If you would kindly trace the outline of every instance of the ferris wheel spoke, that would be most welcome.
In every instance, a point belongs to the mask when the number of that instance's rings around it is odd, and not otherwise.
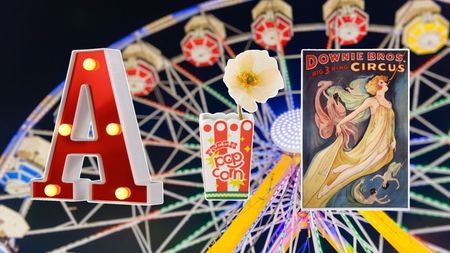
[[[276,224],[276,222],[271,222],[264,246],[263,248],[263,252],[267,252],[266,251],[268,248],[270,240],[271,242],[273,230]],[[275,216],[274,219],[279,215],[280,215],[280,212],[283,213],[282,202],[280,199],[274,211],[270,213],[272,213]],[[288,188],[288,184],[287,182],[281,194],[281,199],[285,195]],[[265,230],[267,228],[268,224],[268,222],[267,222],[263,229]],[[284,214],[280,217],[284,218],[285,214]],[[259,235],[257,238],[259,239]]]
[[[161,91],[161,87],[164,85],[160,85],[155,87],[153,92],[158,103],[159,102],[161,104],[166,104],[164,97]]]
[[[166,184],[168,184],[182,186],[192,187],[195,188],[202,189],[203,187],[203,183],[193,182],[172,179],[166,179],[162,181]]]
[[[162,112],[160,110],[156,110],[151,113],[145,116],[140,120],[138,122],[138,126],[141,127],[151,120],[154,120],[155,116]]]
[[[124,223],[132,220],[132,218],[128,217],[126,218],[112,219],[108,220],[98,221],[87,223],[80,225],[73,225],[67,226],[67,223],[63,223],[64,226],[60,226],[52,227],[45,228],[33,229],[27,232],[27,236],[34,235],[38,235],[52,233],[67,231],[71,231],[75,230],[92,228],[109,226],[110,225],[115,225]]]
[[[274,119],[275,121],[276,116],[273,110],[269,104],[267,103],[263,104],[262,103],[263,112],[266,116],[267,114],[267,119],[268,123],[273,123]]]
[[[261,112],[257,111],[255,113],[255,127],[257,127],[261,132],[266,140],[269,140],[270,138],[270,131],[269,127],[264,125],[264,117]]]
[[[169,69],[171,65],[171,63],[167,61],[165,61],[164,64],[164,69],[166,76],[167,76],[170,89],[170,91],[174,94],[176,94],[176,85],[174,79],[171,74]]]
[[[427,61],[424,63],[411,73],[411,79],[415,78],[418,75],[432,67],[432,66],[445,57],[450,53],[450,47],[446,47],[434,55]]]
[[[54,133],[50,130],[33,129],[32,129],[28,132],[32,135],[47,136],[52,136],[53,134]]]
[[[175,99],[177,101],[181,102],[180,105],[182,105],[192,112],[194,115],[198,115],[200,111],[201,110],[196,109],[195,106],[191,105],[190,103],[186,102],[191,97],[181,97],[176,93],[178,92],[173,92],[168,88],[162,85],[158,87],[168,95]],[[165,105],[161,105],[161,107],[169,111],[179,112],[179,110],[175,109],[178,107],[174,107],[167,105],[163,104]],[[157,105],[158,105],[156,102],[148,101],[148,99],[140,99],[141,101],[145,101],[149,103],[150,106]],[[136,97],[133,98],[136,100]],[[180,112],[183,114],[185,113]]]
[[[175,131],[174,126],[171,120],[170,119],[169,115],[166,113],[164,113],[163,116],[165,119],[166,125],[168,126],[169,132],[171,136],[172,141],[177,142],[179,142],[177,135]],[[186,129],[187,130],[192,133],[193,131],[192,129],[185,125],[183,125]]]
[[[78,224],[83,225],[81,224],[86,224],[89,220],[91,218],[96,214],[103,205],[104,204],[97,204],[82,218]]]
[[[416,235],[429,234],[442,232],[446,232],[450,231],[450,224],[445,224],[447,225],[442,225],[432,226],[424,228],[415,229],[411,229],[410,232],[411,233]]]
[[[73,216],[72,212],[67,205],[66,202],[60,202],[61,205],[66,214],[69,219],[74,225],[78,225],[78,223],[74,216]]]
[[[28,192],[27,194],[0,194],[0,201],[15,199],[21,199],[26,197],[30,197],[29,196]]]
[[[429,208],[416,208],[412,207],[409,212],[409,214],[413,215],[424,216],[438,217],[439,218],[450,219],[450,214],[448,210],[447,211],[443,211]]]
[[[188,96],[183,96],[185,97],[180,98],[177,102],[170,107],[171,108],[175,109],[180,107],[182,105],[191,105],[186,101],[190,99],[189,98]],[[199,91],[201,87],[197,86],[191,90],[191,95],[193,95],[194,96]],[[197,115],[201,112],[195,111],[196,112],[196,116]]]
[[[450,198],[450,192],[445,188],[444,187],[433,180],[432,180],[427,176],[424,174],[416,174],[416,175],[429,183],[429,187],[430,186],[443,195],[447,198]]]
[[[197,127],[194,131],[194,129],[186,124],[186,122],[175,115],[174,114],[172,118],[176,121],[176,122],[180,124],[180,128],[188,132],[189,133],[181,142],[185,143],[184,142],[192,138],[193,138],[198,141],[199,144],[200,140],[199,131]],[[167,120],[170,121],[169,117]]]
[[[19,213],[25,218],[26,218],[30,209],[32,205],[33,201],[31,198],[25,198],[22,203],[20,207]]]
[[[146,253],[144,252],[149,252],[149,245],[144,241],[142,231],[138,228],[136,226],[132,226],[131,229],[141,251],[141,252]]]
[[[433,177],[433,181],[439,184],[445,184],[450,183],[450,177],[446,176],[448,177]],[[427,186],[429,184],[428,182],[423,180],[421,181],[416,180],[414,183],[411,183],[411,187]]]
[[[147,132],[141,129],[140,132],[141,132],[141,136],[144,137],[144,140],[149,140],[153,138],[155,138],[154,134],[161,126],[164,121],[164,117],[161,116],[154,124],[151,129]]]
[[[414,87],[413,86],[412,97],[413,95],[412,102],[412,109],[413,111],[417,110],[418,105],[419,101],[419,97],[420,83],[420,78],[416,77],[413,81],[412,79],[411,82]]]
[[[189,205],[194,205],[198,202],[197,201],[202,199],[203,195],[204,194],[198,194],[190,197],[186,197],[176,193],[169,190],[168,190],[164,192],[164,194],[174,199],[179,200],[178,204],[174,204],[173,206],[175,209]],[[200,203],[200,206],[205,209],[206,209],[210,208],[202,203]],[[222,206],[218,205],[214,208],[218,208]]]
[[[175,148],[171,153],[158,172],[158,174],[164,173],[167,168],[171,162],[171,159],[172,161],[173,157],[175,157],[178,152],[177,148],[176,150]],[[169,173],[171,172],[170,170]]]
[[[410,126],[410,132],[415,133],[422,136],[426,136],[431,138],[435,137],[435,135],[422,129],[416,128],[418,127]]]
[[[151,252],[151,243],[149,237],[149,231],[146,230],[146,236],[144,236],[144,233],[139,226],[139,224],[134,224],[131,228],[138,243],[140,247],[142,252]],[[141,215],[145,214],[142,212],[142,208],[139,206],[132,206],[132,216],[135,218],[138,210]],[[144,221],[145,224],[148,224],[148,221]]]
[[[433,124],[421,116],[418,115],[414,118],[416,119],[420,122],[430,130],[436,135],[440,136],[444,136],[446,135],[443,131],[438,128]]]
[[[220,56],[218,61],[217,62],[217,66],[219,66],[219,69],[220,67],[222,73],[224,72],[226,63],[227,62],[224,50],[220,50],[219,52],[219,56]]]
[[[365,239],[364,241],[368,243],[370,245],[373,252],[379,252],[376,250],[377,248],[369,235],[365,229],[361,224],[359,220],[356,218],[355,217],[354,213],[349,213],[349,214],[353,219],[353,220],[363,235],[364,235]]]
[[[203,201],[203,199],[200,199],[196,201],[196,202],[190,210],[189,214],[184,217],[183,218],[176,226],[177,227],[173,228],[169,235],[166,238],[159,246],[157,250],[154,252],[158,253],[162,252],[162,251],[173,238],[179,231],[183,226],[191,217],[193,214]]]
[[[187,71],[177,64],[173,63],[174,70],[173,68],[171,68],[171,72],[178,76],[179,79],[181,79],[178,75],[175,70],[176,70],[182,74],[195,83],[196,83],[198,87],[202,87],[204,91],[208,92],[209,94],[223,103],[223,104],[228,106],[229,108],[234,109],[235,107],[234,103],[233,103],[223,96],[218,92],[211,87],[210,88],[209,82],[211,82],[214,80],[218,80],[220,79],[222,75],[219,75],[208,81],[208,83],[205,83]],[[192,95],[189,98],[191,99]]]
[[[450,251],[448,249],[442,248],[443,247],[437,245],[433,243],[427,242],[427,246],[429,246],[431,250],[433,250],[435,252],[450,253]]]
[[[186,117],[188,114],[188,112],[183,112],[179,110],[175,109],[165,105],[163,105],[148,99],[144,99],[136,97],[133,97],[133,100],[145,105],[152,107],[157,110],[163,111],[166,112],[173,114],[179,115],[185,117],[188,121],[190,118],[191,117]],[[185,106],[189,109],[192,109],[188,107],[190,106]]]
[[[171,67],[169,67],[169,71],[175,79],[184,92],[186,94],[183,94],[189,98],[189,100],[196,109],[197,112],[202,112],[202,109],[200,105],[198,104],[193,95],[186,86],[179,74],[178,74],[176,70],[180,71],[181,67],[179,67],[179,65],[173,63]],[[192,78],[190,73],[186,71],[185,71],[184,75],[189,77]],[[199,83],[193,81],[198,84],[196,85],[201,85],[202,81],[198,80]],[[174,66],[178,66],[178,67],[174,67]]]
[[[441,95],[440,93],[436,93],[431,96],[424,102],[421,105],[421,109],[424,108],[425,108],[434,102],[439,98],[441,97]],[[442,87],[442,92],[445,92],[447,95],[450,88],[450,81],[448,84],[447,82],[443,88]]]
[[[428,167],[417,170],[418,169],[413,170],[414,174],[415,175],[411,175],[411,177],[410,181],[413,182],[417,179],[418,175],[422,175],[428,172],[433,168],[438,168],[436,167],[443,163],[450,158],[450,152],[447,152],[441,156],[428,165]]]
[[[393,36],[393,32],[389,32],[384,38],[378,47],[379,48],[381,49],[386,47],[390,42],[391,41]]]
[[[422,75],[419,75],[418,78],[424,83],[435,91],[442,96],[448,98],[450,98],[450,94],[446,93],[448,92],[443,91],[441,87],[439,87],[428,79]]]
[[[202,106],[203,112],[208,112],[209,110],[208,111],[208,106],[206,100],[205,94],[203,89],[199,89],[199,94]]]
[[[330,220],[334,228],[338,238],[341,252],[343,252],[348,253],[346,244],[349,243],[345,241],[342,235],[338,226],[338,224],[340,224],[342,228],[342,223],[335,218],[333,213],[330,211],[328,211],[327,216]]]
[[[147,146],[166,147],[175,148],[179,151],[182,151],[188,154],[193,156],[193,158],[200,158],[200,152],[196,147],[195,151],[191,150],[191,149],[186,147],[182,144],[164,140],[158,137],[153,137],[158,140],[147,140],[143,141],[143,144]]]
[[[430,77],[434,78],[444,83],[450,83],[450,78],[448,78],[440,74],[438,74],[429,70],[424,70],[422,74],[422,75],[426,75]]]

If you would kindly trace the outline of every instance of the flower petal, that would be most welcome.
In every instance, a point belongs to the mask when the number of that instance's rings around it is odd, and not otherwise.
[[[258,74],[258,77],[260,81],[260,85],[261,87],[265,87],[270,86],[277,90],[284,88],[284,82],[282,76],[280,72],[277,68],[270,68],[272,69],[267,69],[263,71]]]
[[[277,63],[277,62],[274,58],[270,57],[268,51],[264,50],[250,50],[253,58],[253,64],[252,71],[257,74],[258,74],[266,69],[271,68],[278,68]]]
[[[236,104],[240,105],[246,110],[250,112],[254,112],[257,110],[257,106],[255,100],[247,93],[247,89],[246,89],[241,86],[236,88],[230,89],[228,90],[229,94],[234,100]]]
[[[280,73],[278,69],[273,68],[267,69],[262,72],[258,76],[260,83],[248,91],[249,93],[257,102],[264,103],[266,102],[268,98],[271,98],[277,95],[279,90],[284,88],[284,83]]]
[[[239,70],[238,63],[236,59],[229,59],[225,67],[223,78],[224,83],[225,83],[228,88],[231,88],[239,84],[236,78],[239,72]]]
[[[257,51],[255,50],[247,50],[249,51],[245,51],[242,53],[237,55],[236,59],[238,67],[238,73],[245,71],[251,71],[253,67],[254,61],[255,63],[253,55],[251,51]]]
[[[255,101],[253,100],[245,100],[245,101],[242,105],[241,103],[242,108],[249,112],[253,113],[254,112],[258,109],[258,107]]]

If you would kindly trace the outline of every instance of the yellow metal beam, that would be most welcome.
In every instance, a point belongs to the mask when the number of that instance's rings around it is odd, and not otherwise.
[[[419,242],[400,227],[383,211],[366,211],[360,210],[359,212],[388,242],[399,252],[410,252],[412,251],[416,253],[426,253],[433,252]]]
[[[207,253],[217,253],[232,252],[245,235],[248,230],[272,197],[277,187],[277,185],[289,171],[291,165],[295,166],[299,164],[299,158],[294,158],[294,159],[287,155],[282,155],[282,156],[278,163],[273,167],[271,171],[266,177],[255,192],[246,203],[240,212],[224,233],[212,247],[208,249]]]

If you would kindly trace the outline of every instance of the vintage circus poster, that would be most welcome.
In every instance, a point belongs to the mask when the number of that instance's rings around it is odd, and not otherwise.
[[[302,206],[306,209],[409,209],[409,56],[409,50],[358,50],[302,50],[302,57]]]

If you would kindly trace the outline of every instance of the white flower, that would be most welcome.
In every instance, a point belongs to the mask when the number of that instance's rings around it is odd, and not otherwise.
[[[257,106],[256,102],[265,103],[267,99],[276,96],[279,90],[284,88],[284,85],[282,77],[279,71],[277,62],[274,58],[270,57],[267,51],[263,50],[247,50],[240,54],[234,59],[228,60],[224,73],[223,79],[228,89],[230,96],[235,100],[236,104],[240,105],[246,110],[250,112],[254,112],[257,110]]]

